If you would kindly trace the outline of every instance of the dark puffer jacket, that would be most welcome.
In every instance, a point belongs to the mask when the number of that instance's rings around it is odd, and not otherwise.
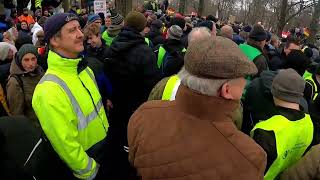
[[[147,101],[149,94],[153,87],[160,79],[159,73],[156,64],[156,59],[155,55],[150,47],[148,47],[143,38],[138,31],[128,27],[124,27],[118,36],[111,45],[108,51],[108,58],[105,63],[106,73],[111,82],[113,90],[111,97],[114,107],[110,113],[110,126],[116,127],[120,126],[124,133],[126,140],[126,129],[129,118],[133,113],[143,102]]]
[[[149,33],[145,35],[147,36],[146,37],[150,39],[152,42],[153,46],[156,46],[160,44],[163,44],[165,40],[164,39],[161,34],[160,30],[155,27],[151,26],[151,29]]]
[[[102,40],[102,46],[98,48],[87,47],[86,54],[85,56],[88,63],[88,65],[92,70],[94,72],[95,78],[97,82],[98,88],[103,100],[103,104],[105,105],[106,104],[106,100],[111,96],[112,90],[111,84],[109,80],[106,76],[104,70],[104,60],[106,57],[107,52],[108,48],[107,48],[103,39]]]

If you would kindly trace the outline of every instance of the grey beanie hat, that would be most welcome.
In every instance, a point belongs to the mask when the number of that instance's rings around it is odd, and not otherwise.
[[[303,94],[305,87],[305,81],[295,70],[291,69],[286,69],[284,70],[280,70],[278,74],[275,77],[272,84],[272,88],[271,91],[274,97],[287,102],[290,102],[299,104],[303,95]]]
[[[29,53],[31,53],[35,55],[36,56],[38,56],[38,52],[36,47],[32,44],[25,44],[22,46],[21,47],[17,53],[16,60],[15,58],[16,63],[19,67],[23,69],[22,66],[22,59],[24,56],[25,55]]]
[[[183,33],[183,30],[177,25],[173,25],[169,28],[168,33],[168,37],[169,39],[173,39],[180,40]]]

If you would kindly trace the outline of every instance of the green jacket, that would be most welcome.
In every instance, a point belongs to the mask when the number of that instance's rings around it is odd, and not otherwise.
[[[48,58],[48,70],[35,89],[32,101],[32,105],[39,120],[42,128],[47,137],[55,150],[60,157],[68,166],[73,172],[76,177],[82,179],[93,179],[96,175],[99,167],[94,159],[88,156],[86,152],[89,148],[106,138],[108,127],[108,123],[101,97],[98,90],[93,73],[90,68],[87,67],[82,71],[78,73],[77,68],[78,64],[82,59],[70,59],[64,58],[52,51],[49,51]]]

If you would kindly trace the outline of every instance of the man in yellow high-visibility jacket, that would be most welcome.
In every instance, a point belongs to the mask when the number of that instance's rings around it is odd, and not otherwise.
[[[92,70],[86,66],[83,59],[79,56],[80,52],[84,50],[83,43],[84,36],[81,31],[77,16],[69,13],[61,13],[53,16],[49,18],[44,26],[45,38],[50,48],[48,55],[48,70],[35,89],[32,102],[33,107],[45,134],[54,149],[59,156],[70,169],[74,176],[80,179],[93,179],[97,176],[100,165],[103,169],[104,158],[102,153],[106,145],[106,138],[109,126],[97,85]]]

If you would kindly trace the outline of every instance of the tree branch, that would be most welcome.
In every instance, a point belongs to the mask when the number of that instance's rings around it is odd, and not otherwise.
[[[312,2],[312,4],[305,6],[300,9],[295,13],[288,17],[285,21],[287,23],[288,22],[294,17],[299,14],[304,10],[309,8],[313,6],[314,5]]]

